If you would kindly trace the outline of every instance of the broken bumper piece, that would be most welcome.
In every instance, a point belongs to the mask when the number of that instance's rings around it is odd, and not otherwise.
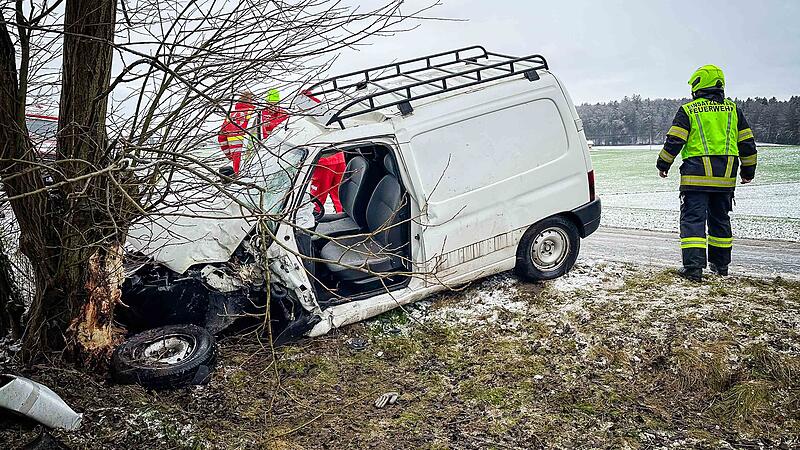
[[[59,428],[72,431],[78,429],[82,420],[82,415],[75,412],[56,394],[45,386],[26,378],[2,373],[0,377],[0,407],[7,409],[28,417],[42,424],[52,428]]]

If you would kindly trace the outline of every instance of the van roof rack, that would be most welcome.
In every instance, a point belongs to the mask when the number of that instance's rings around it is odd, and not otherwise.
[[[353,88],[357,91],[365,89],[369,86],[377,88],[374,92],[354,98],[335,107],[336,111],[327,122],[326,126],[337,122],[343,130],[346,119],[396,106],[404,116],[414,111],[411,102],[417,100],[521,74],[531,81],[539,80],[536,70],[549,68],[544,57],[538,54],[522,57],[516,57],[490,52],[482,46],[471,46],[454,50],[383,65],[340,75],[323,80],[311,86],[305,91],[314,97],[336,92],[344,94],[347,89]],[[429,70],[443,73],[443,75],[430,78],[415,77],[413,74]],[[399,82],[397,86],[388,88],[381,86],[378,82],[389,81]],[[412,88],[426,86],[430,91],[422,93],[412,93]],[[450,70],[454,64],[464,63],[467,68],[460,70]],[[463,84],[447,83],[457,78],[469,80]],[[500,61],[488,63],[491,57]],[[389,101],[382,103],[378,101],[388,97]],[[362,108],[350,110],[362,103]]]

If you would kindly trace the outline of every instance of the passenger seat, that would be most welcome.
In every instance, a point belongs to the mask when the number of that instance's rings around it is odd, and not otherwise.
[[[371,173],[370,163],[362,156],[358,155],[351,158],[347,165],[339,189],[339,196],[344,212],[337,214],[326,214],[315,229],[316,233],[327,236],[338,236],[357,233],[366,228],[366,211],[374,177]]]

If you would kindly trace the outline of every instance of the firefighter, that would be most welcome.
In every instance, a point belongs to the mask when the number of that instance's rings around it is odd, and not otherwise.
[[[713,65],[706,65],[696,70],[689,80],[693,99],[680,107],[667,134],[665,144],[659,155],[656,166],[662,178],[666,178],[673,162],[680,152],[682,161],[680,168],[680,235],[683,267],[679,271],[680,275],[692,281],[701,281],[703,270],[707,264],[712,273],[722,276],[727,276],[733,242],[729,213],[732,207],[738,167],[742,185],[750,183],[755,176],[757,153],[754,136],[744,116],[733,101],[724,96],[725,80],[721,69]]]
[[[253,98],[253,93],[246,91],[240,95],[239,101],[235,105],[233,110],[224,120],[218,136],[218,141],[223,152],[228,159],[232,162],[234,174],[238,174],[240,169],[241,157],[247,127],[254,110],[252,102]]]
[[[329,194],[336,213],[341,213],[343,209],[339,196],[338,188],[341,183],[346,167],[344,152],[338,152],[330,156],[319,159],[312,173],[311,188],[311,195],[317,199],[320,204],[324,205]],[[289,118],[288,113],[278,106],[280,99],[280,92],[276,89],[270,89],[267,98],[267,105],[261,112],[262,138],[266,139],[272,131]],[[301,93],[317,104],[321,101],[306,92]],[[316,205],[315,210],[320,213],[320,207]]]

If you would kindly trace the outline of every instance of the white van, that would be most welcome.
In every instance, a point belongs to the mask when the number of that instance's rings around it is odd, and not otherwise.
[[[278,225],[268,252],[272,298],[284,303],[272,315],[285,317],[277,332],[282,337],[317,336],[417,300],[441,290],[510,269],[531,280],[548,280],[568,272],[577,258],[581,239],[596,231],[600,220],[600,201],[595,195],[592,165],[584,132],[573,102],[542,56],[512,57],[486,51],[483,47],[471,47],[367,69],[327,79],[311,87],[296,106],[305,110],[268,138],[281,149],[279,161],[266,164],[264,183],[277,188],[274,199],[259,200],[273,211],[285,210],[293,216]],[[157,280],[172,273],[173,279],[197,278],[212,298],[252,289],[241,267],[244,253],[252,252],[253,223],[244,218],[232,220],[222,227],[217,219],[192,219],[184,228],[185,242],[175,240],[176,218],[155,232],[152,226],[131,230],[131,246],[153,259],[148,270],[158,269]],[[319,215],[309,231],[294,225],[307,200],[312,163],[336,152],[344,152],[348,167],[339,190],[344,213]],[[137,291],[153,303],[154,292],[141,289],[148,284],[166,286],[139,270],[139,283],[129,283],[122,301],[135,306]],[[240,205],[229,203],[213,210],[233,216]],[[264,160],[249,154],[251,163]],[[235,256],[236,268],[228,263]]]

